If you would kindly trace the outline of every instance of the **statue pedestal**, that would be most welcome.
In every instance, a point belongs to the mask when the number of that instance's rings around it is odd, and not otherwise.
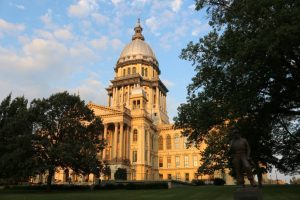
[[[242,188],[239,188],[235,191],[234,196],[234,200],[262,200],[262,193],[261,189],[260,189],[256,187],[246,187]]]

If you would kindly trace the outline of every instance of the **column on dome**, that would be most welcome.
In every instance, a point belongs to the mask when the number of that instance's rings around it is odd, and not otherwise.
[[[156,89],[156,108],[159,108],[159,90],[157,86]]]

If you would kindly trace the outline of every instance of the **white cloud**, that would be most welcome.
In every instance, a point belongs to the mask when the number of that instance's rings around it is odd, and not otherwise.
[[[3,34],[8,34],[21,32],[21,31],[25,30],[25,26],[22,24],[14,24],[4,20],[5,19],[0,19],[0,37]]]
[[[192,27],[193,27],[191,35],[194,36],[198,37],[201,33],[205,33],[209,30],[211,29],[211,28],[208,23],[202,23],[201,21],[197,20],[193,20],[192,23]]]
[[[71,31],[65,28],[61,28],[63,29],[58,29],[54,31],[54,36],[59,39],[64,40],[70,40],[74,38],[74,37]]]
[[[109,22],[109,18],[106,16],[99,13],[93,13],[92,16],[98,24],[103,24],[101,25],[108,23]]]
[[[156,17],[154,16],[149,17],[151,18],[146,19],[146,25],[150,30],[150,31],[154,33],[159,29],[160,25],[160,24]]]
[[[112,3],[116,6],[122,2],[124,0],[111,0]]]
[[[113,48],[113,49],[117,50],[122,48],[124,45],[124,44],[121,40],[114,38],[116,39],[112,39],[111,42],[111,44]]]
[[[94,12],[94,11],[98,9],[98,2],[97,4],[96,0],[78,0],[76,4],[71,5],[68,9],[68,12],[69,16],[79,17],[79,18],[88,16],[89,15]]]
[[[25,10],[25,6],[24,5],[17,4],[15,5],[16,7],[17,8],[21,10]]]
[[[174,87],[175,85],[175,83],[169,80],[165,79],[162,80],[162,81],[165,85],[167,88]]]
[[[171,9],[175,12],[179,11],[181,7],[182,3],[182,0],[174,0],[173,2],[172,0],[170,7],[171,5]]]
[[[107,47],[109,43],[109,38],[107,36],[103,36],[98,39],[95,39],[90,42],[91,44],[94,48],[103,49],[107,48]]]
[[[103,84],[99,81],[99,77],[97,77],[89,75],[89,77],[88,77],[82,81],[79,85],[75,87],[70,89],[71,93],[79,93],[80,97],[86,101],[87,104],[90,100],[91,101],[97,104],[103,105],[107,104],[107,92],[106,92],[104,84]]]
[[[43,23],[46,28],[51,29],[56,28],[56,27],[52,20],[52,10],[50,9],[48,9],[46,13],[40,17],[40,19]]]

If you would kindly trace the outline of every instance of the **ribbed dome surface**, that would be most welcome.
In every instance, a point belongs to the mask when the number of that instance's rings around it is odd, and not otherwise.
[[[130,43],[126,45],[122,52],[120,56],[120,58],[129,57],[136,55],[140,55],[153,58],[156,59],[155,55],[151,48],[147,43],[142,40],[138,39],[131,41]]]

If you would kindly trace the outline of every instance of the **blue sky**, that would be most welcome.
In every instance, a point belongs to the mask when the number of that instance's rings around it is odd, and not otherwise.
[[[153,49],[159,62],[161,71],[161,78],[169,90],[167,101],[168,111],[171,120],[176,115],[178,104],[185,102],[186,94],[186,87],[194,74],[191,63],[178,59],[181,51],[189,41],[195,41],[208,32],[209,28],[205,14],[194,11],[194,0],[135,0],[129,1],[119,0],[19,0],[0,0],[0,100],[11,92],[16,96],[24,95],[29,99],[47,97],[53,93],[66,90],[72,93],[79,93],[81,97],[87,101],[92,101],[98,104],[107,105],[106,88],[114,76],[114,68],[117,60],[124,46],[130,42],[137,19],[141,17],[141,23],[146,41]]]

